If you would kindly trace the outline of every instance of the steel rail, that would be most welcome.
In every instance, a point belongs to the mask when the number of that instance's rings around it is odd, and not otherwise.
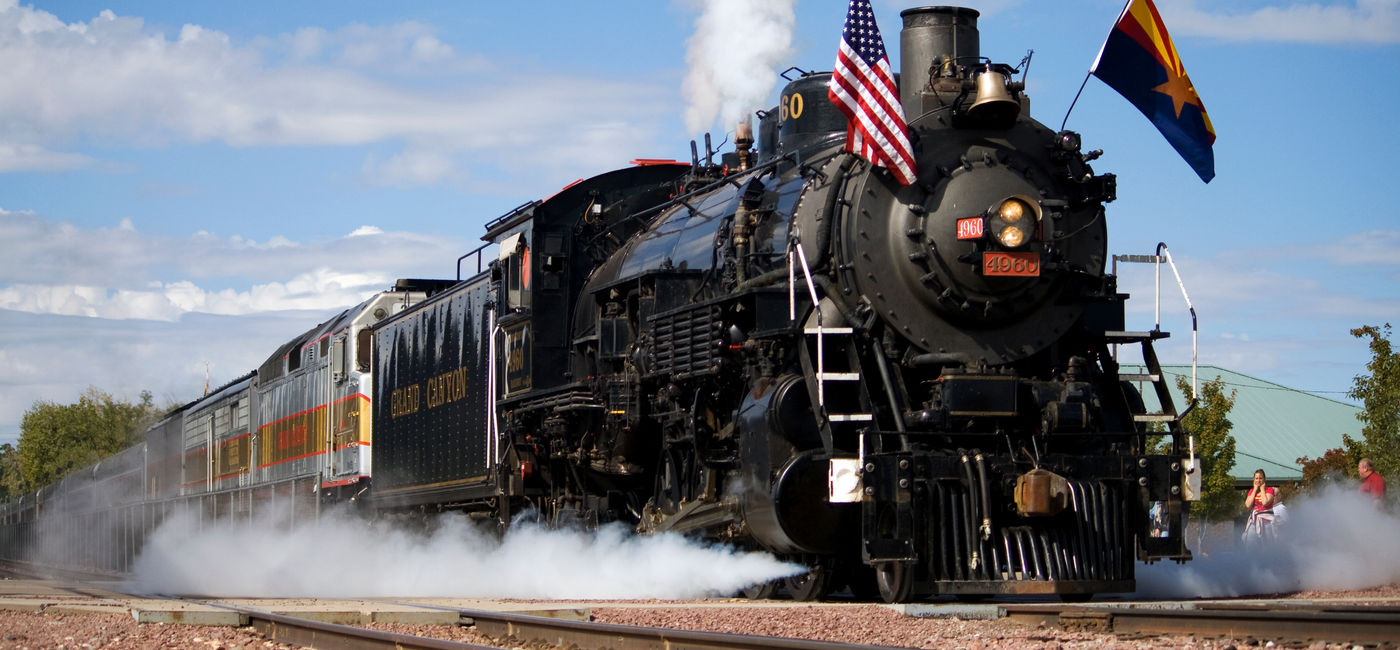
[[[330,623],[270,612],[254,608],[231,605],[210,600],[173,596],[147,595],[168,600],[190,602],[237,613],[244,620],[239,623],[251,627],[269,641],[329,650],[499,650],[499,646],[482,645],[382,631],[348,625]]]
[[[497,650],[497,646],[480,645],[454,641],[387,632],[345,625],[327,623],[244,608],[224,606],[248,617],[248,624],[270,641],[327,649],[380,650]]]
[[[472,621],[483,634],[495,638],[511,637],[563,647],[573,644],[580,648],[610,648],[616,650],[723,650],[727,649],[750,650],[776,649],[785,650],[852,650],[858,648],[883,648],[887,647],[790,638],[694,631],[555,619],[546,617],[481,610],[446,608],[458,613],[463,619]]]
[[[498,646],[488,646],[394,633],[287,616],[252,608],[233,606],[209,600],[156,594],[132,594],[120,592],[102,592],[82,584],[60,587],[76,594],[82,594],[100,598],[110,598],[126,595],[131,595],[175,601],[193,602],[237,613],[252,627],[268,640],[307,647],[362,650],[498,650]],[[52,570],[36,571],[33,566],[0,561],[0,571],[18,574],[24,573],[51,580]],[[110,577],[81,574],[87,577]]]
[[[889,647],[790,638],[695,631],[566,620],[539,616],[418,603],[400,603],[418,608],[453,612],[458,615],[458,625],[475,626],[483,635],[502,640],[509,637],[565,647],[571,644],[579,648],[609,648],[617,650],[687,650],[716,650],[723,649],[756,650],[771,648],[781,650],[837,650],[876,649]],[[192,597],[163,594],[128,594],[144,597],[196,603],[237,613],[268,640],[318,648],[459,650],[496,649],[490,646],[386,632],[295,617],[255,608],[223,603],[211,596]],[[367,599],[368,602],[398,602],[384,599]],[[115,592],[100,597],[118,596]]]
[[[1098,606],[1006,605],[999,607],[1002,618],[1021,623],[1054,625],[1066,629],[1088,629],[1123,635],[1181,635],[1197,637],[1245,638],[1301,643],[1395,644],[1400,637],[1400,612],[1392,607],[1365,608],[1361,607],[1292,606],[1272,609],[1212,604],[1204,606],[1181,609],[1167,609],[1147,607]]]
[[[1306,644],[1318,642],[1394,646],[1400,638],[1400,607],[1392,603],[1371,606],[1345,602],[1211,602],[1148,605],[1092,604],[1088,605],[1008,604],[998,605],[998,617],[1012,622],[1109,633],[1126,636],[1172,635],[1264,640]],[[844,650],[880,647],[775,637],[752,636],[563,620],[540,616],[414,603],[415,607],[455,612],[460,625],[473,625],[486,636],[584,648],[651,649],[777,648],[787,650]],[[326,648],[479,649],[489,646],[385,632],[299,618],[197,598],[147,595],[151,597],[198,602],[238,613],[269,640]],[[0,568],[28,574],[36,567],[0,562]],[[79,585],[76,592],[105,598],[110,596]]]
[[[764,650],[835,650],[880,649],[889,647],[775,637],[706,632],[564,620],[547,617],[419,604],[414,607],[455,612],[459,617],[459,625],[473,626],[483,635],[505,643],[512,639],[526,643],[535,642],[555,647],[606,648],[613,650]],[[256,609],[200,600],[204,604],[236,612],[248,618],[248,624],[269,640],[319,648],[438,650],[459,649],[492,649],[496,647],[385,632],[346,625],[333,624],[277,614]]]

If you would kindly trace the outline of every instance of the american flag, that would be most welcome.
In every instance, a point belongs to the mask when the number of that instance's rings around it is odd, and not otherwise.
[[[829,85],[829,98],[848,118],[846,150],[863,156],[875,165],[888,168],[900,183],[909,185],[916,179],[915,164],[900,100],[887,55],[869,0],[850,0],[833,76]]]

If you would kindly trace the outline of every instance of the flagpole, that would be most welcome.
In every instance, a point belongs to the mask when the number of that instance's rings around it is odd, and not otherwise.
[[[1060,131],[1064,131],[1068,118],[1087,83],[1088,79],[1092,76],[1098,67],[1108,44],[1108,39],[1105,40],[1095,60],[1080,87],[1066,114],[1061,126]],[[1123,8],[1114,24],[1115,26],[1129,13],[1132,4],[1137,0],[1127,0]]]
[[[1065,130],[1068,118],[1079,98],[1087,84],[1088,79],[1092,76],[1093,72],[1091,69],[1086,75],[1075,97],[1066,113],[1060,129],[1061,132]]]

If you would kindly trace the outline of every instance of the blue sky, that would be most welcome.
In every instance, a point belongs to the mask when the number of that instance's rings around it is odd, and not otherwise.
[[[477,246],[483,224],[521,203],[637,158],[689,158],[689,141],[710,130],[721,141],[736,116],[774,105],[783,68],[831,69],[845,3],[811,0],[714,0],[484,3],[71,1],[24,4],[0,0],[0,443],[15,439],[23,411],[39,399],[70,403],[90,384],[129,399],[149,389],[160,403],[181,403],[201,394],[207,371],[216,385],[254,368],[281,342],[401,277],[452,277],[457,256]],[[1400,320],[1400,222],[1392,198],[1400,139],[1393,115],[1400,96],[1400,0],[1314,1],[1162,0],[1157,4],[1217,131],[1215,180],[1204,185],[1136,109],[1097,80],[1090,80],[1068,121],[1089,149],[1106,150],[1094,168],[1119,175],[1119,200],[1109,205],[1111,253],[1150,253],[1159,241],[1169,244],[1200,317],[1200,361],[1340,399],[1370,356],[1349,328]],[[1123,4],[1119,0],[979,1],[982,55],[1014,65],[1033,49],[1027,80],[1033,116],[1056,129]],[[1165,362],[1190,362],[1189,321],[1173,282],[1167,281],[1163,327],[1175,336],[1158,348]],[[1123,268],[1120,286],[1134,294],[1130,328],[1152,327],[1151,267]],[[900,11],[917,3],[874,1],[896,70]]]

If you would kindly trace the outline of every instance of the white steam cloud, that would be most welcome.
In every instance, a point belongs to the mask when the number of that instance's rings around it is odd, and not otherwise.
[[[516,522],[501,540],[462,517],[441,517],[429,532],[411,532],[351,516],[331,514],[290,531],[229,521],[200,527],[196,516],[176,516],[166,520],[148,540],[133,570],[129,585],[146,592],[257,597],[422,597],[576,599],[664,598],[677,599],[732,595],[747,586],[801,573],[807,568],[779,561],[770,555],[704,544],[676,535],[637,536],[621,525],[604,526],[594,531],[547,529],[529,522]]]
[[[1400,546],[1393,541],[1400,538],[1400,519],[1382,510],[1370,499],[1343,488],[1334,488],[1315,498],[1301,498],[1287,505],[1288,521],[1279,525],[1277,539],[1254,545],[1241,544],[1233,549],[1214,552],[1184,565],[1165,563],[1139,567],[1137,596],[1148,598],[1205,598],[1284,593],[1313,589],[1358,589],[1400,582]]]
[[[796,19],[793,0],[702,0],[702,10],[695,22],[695,32],[688,41],[687,59],[689,71],[682,87],[687,105],[684,115],[687,130],[693,134],[703,132],[718,122],[730,130],[750,112],[764,107],[778,78],[779,66],[790,58],[792,37]]]

